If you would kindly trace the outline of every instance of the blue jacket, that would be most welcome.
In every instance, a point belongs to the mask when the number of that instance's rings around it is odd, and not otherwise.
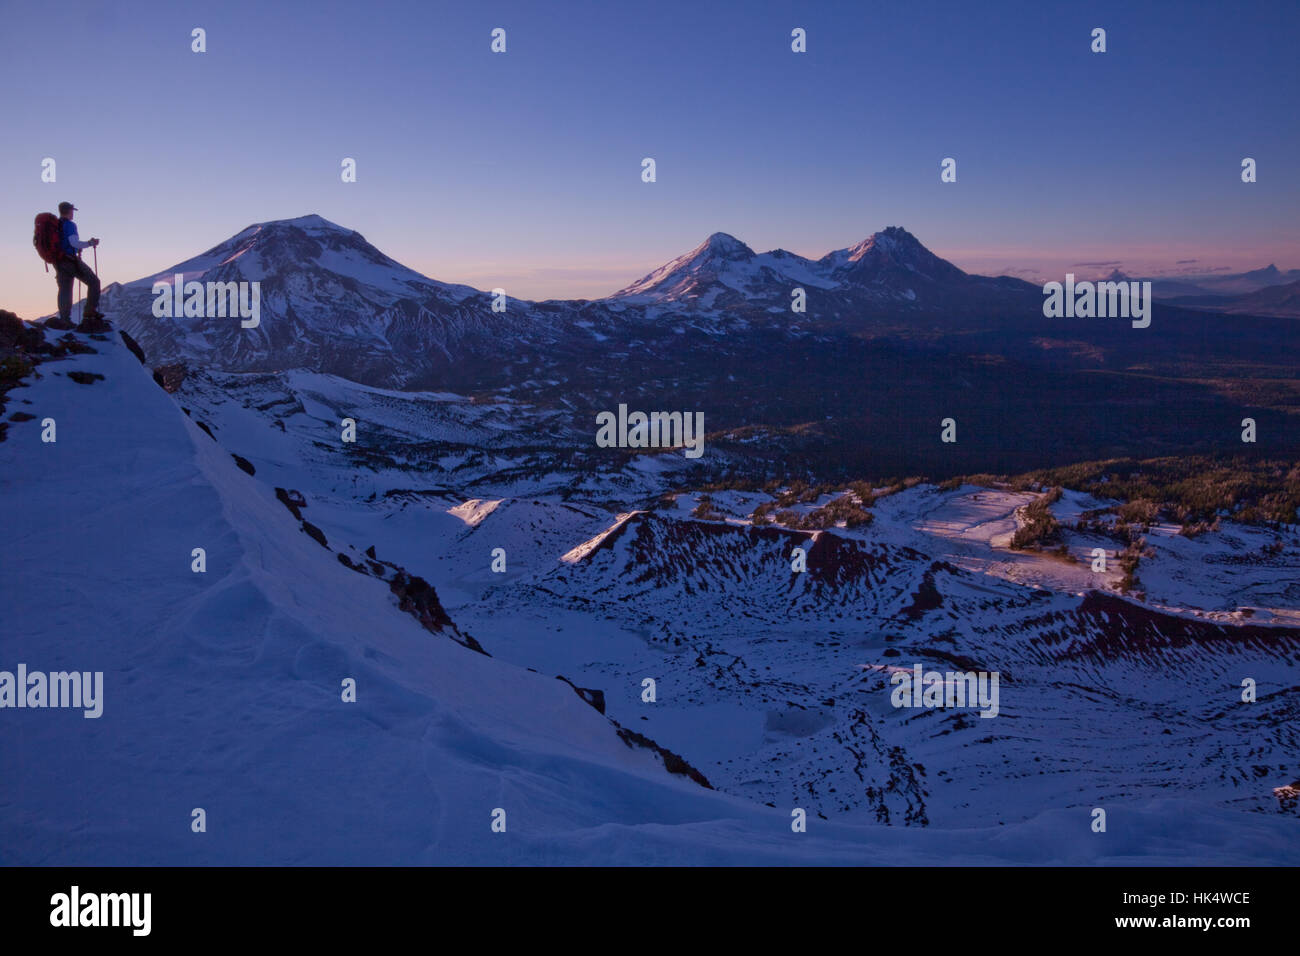
[[[72,220],[61,219],[61,248],[66,255],[75,257],[79,249],[85,246],[79,241],[77,226]]]

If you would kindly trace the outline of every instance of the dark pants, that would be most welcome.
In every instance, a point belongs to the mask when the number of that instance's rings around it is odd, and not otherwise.
[[[65,256],[55,267],[58,291],[57,297],[59,316],[70,321],[74,280],[80,280],[88,288],[84,312],[97,312],[100,292],[100,281],[91,268],[79,258]]]

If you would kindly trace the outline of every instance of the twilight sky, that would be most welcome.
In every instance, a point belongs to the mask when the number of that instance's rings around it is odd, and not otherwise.
[[[1133,274],[1300,267],[1300,125],[1298,121],[1300,3],[1259,3],[807,2],[365,2],[0,2],[0,117],[5,148],[0,152],[0,305],[31,319],[54,310],[55,286],[30,245],[33,216],[71,199],[83,237],[101,236],[100,271],[105,282],[139,279],[207,249],[253,222],[317,213],[360,232],[385,253],[433,278],[507,290],[521,298],[594,297],[612,292],[721,230],[762,251],[778,247],[815,257],[897,224],[967,271],[1047,279],[1122,269]],[[1106,28],[1108,53],[1090,53],[1090,31]],[[507,29],[507,53],[489,52],[492,28]],[[957,183],[939,182],[942,158],[957,159]],[[790,52],[792,28],[807,29],[808,53]],[[357,183],[340,182],[342,157],[357,159]],[[1239,164],[1257,159],[1259,182],[1242,184]],[[190,52],[193,27],[207,29],[207,53]],[[641,159],[656,159],[658,182],[641,182]],[[40,182],[44,157],[57,161],[57,184]]]

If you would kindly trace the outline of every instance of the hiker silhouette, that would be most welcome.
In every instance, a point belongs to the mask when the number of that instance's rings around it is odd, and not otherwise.
[[[72,294],[74,281],[79,280],[86,285],[87,292],[80,330],[85,331],[108,326],[103,322],[104,316],[98,309],[100,293],[100,281],[94,270],[80,258],[81,249],[97,247],[100,239],[94,238],[87,241],[80,240],[74,220],[75,206],[69,202],[61,202],[58,207],[60,216],[60,250],[62,254],[55,263],[56,279],[58,287],[58,309],[60,321],[69,326],[71,322]]]

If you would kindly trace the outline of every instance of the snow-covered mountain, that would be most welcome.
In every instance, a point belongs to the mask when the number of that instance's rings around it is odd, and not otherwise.
[[[187,362],[202,366],[250,371],[304,367],[339,374],[368,384],[417,387],[439,377],[454,363],[491,360],[495,344],[507,337],[517,350],[548,339],[548,308],[508,300],[506,312],[493,312],[490,293],[429,279],[382,254],[357,233],[315,215],[252,225],[214,248],[159,273],[106,290],[104,303],[158,363]],[[230,317],[157,317],[153,312],[155,283],[173,284],[178,273],[185,282],[260,282],[260,318],[256,328],[246,328]]]
[[[1017,279],[972,276],[930,252],[908,230],[892,226],[852,246],[813,261],[781,249],[759,254],[729,234],[715,233],[701,245],[616,293],[611,299],[705,311],[756,305],[789,311],[793,289],[802,288],[811,300],[810,312],[875,314],[884,309],[904,310],[975,309],[992,305],[1023,306],[1020,297],[1038,290]]]
[[[777,250],[759,255],[742,242],[727,234],[719,232],[710,236],[697,248],[673,260],[615,294],[610,298],[645,303],[670,303],[693,309],[721,309],[758,299],[774,298],[774,293],[783,293],[788,300],[791,287],[798,285],[829,288],[834,284],[819,274],[813,262],[783,250]]]

